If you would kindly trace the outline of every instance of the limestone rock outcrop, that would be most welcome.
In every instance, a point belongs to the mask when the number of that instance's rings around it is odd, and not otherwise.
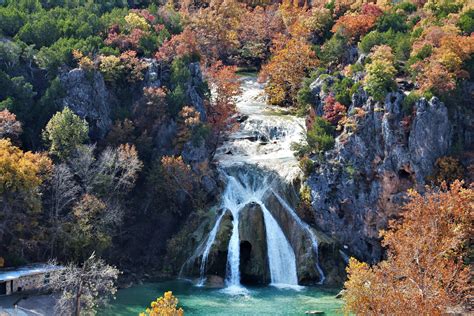
[[[64,107],[68,107],[74,112],[82,118],[86,119],[89,123],[91,137],[97,139],[104,138],[112,125],[111,114],[111,109],[115,101],[114,96],[110,93],[105,84],[103,76],[100,72],[90,73],[78,68],[65,73],[60,76],[61,85],[66,93],[66,95],[62,101]]]
[[[311,189],[314,222],[321,231],[344,246],[346,253],[370,262],[375,262],[382,259],[383,253],[379,237],[379,230],[386,228],[388,221],[398,216],[399,207],[406,198],[406,190],[413,187],[422,189],[426,179],[432,172],[435,159],[447,154],[451,146],[452,127],[446,106],[434,96],[431,100],[421,99],[414,104],[416,112],[412,121],[408,125],[401,107],[405,95],[402,91],[389,93],[383,103],[371,99],[361,87],[352,97],[352,103],[348,110],[349,116],[356,122],[355,126],[346,126],[336,140],[335,148],[325,153],[324,159],[316,159],[316,170],[309,176],[307,183]],[[322,86],[323,80],[318,79],[311,85],[315,101],[313,108],[315,113],[321,112],[324,98]],[[326,77],[323,81],[327,84],[331,84],[331,78]]]

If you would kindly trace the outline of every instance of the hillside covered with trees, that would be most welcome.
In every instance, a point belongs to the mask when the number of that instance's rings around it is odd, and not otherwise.
[[[294,212],[322,237],[317,258],[328,275],[327,284],[342,286],[348,275],[344,297],[348,314],[399,314],[393,303],[404,304],[411,313],[443,314],[449,308],[467,309],[467,297],[473,294],[466,267],[472,263],[472,247],[468,241],[472,227],[474,162],[474,4],[468,0],[414,0],[248,1],[226,0],[195,1],[121,0],[6,0],[0,3],[0,268],[53,260],[66,266],[71,275],[101,270],[108,285],[97,290],[106,296],[114,293],[117,277],[123,286],[150,279],[176,277],[199,243],[195,232],[210,233],[201,223],[210,219],[210,209],[219,203],[226,185],[215,157],[219,147],[247,118],[235,108],[241,89],[240,75],[255,72],[263,85],[268,103],[277,114],[301,117],[306,121],[303,141],[291,144],[302,173],[294,185],[299,196]],[[59,302],[63,311],[94,311],[102,300],[97,293],[78,303],[72,301],[79,284],[69,279],[56,281],[54,290],[66,293]],[[318,270],[303,281],[313,284],[325,279]],[[226,258],[215,260],[218,271],[226,271]],[[230,243],[228,234],[217,234],[217,241]],[[258,139],[265,145],[275,140]]]

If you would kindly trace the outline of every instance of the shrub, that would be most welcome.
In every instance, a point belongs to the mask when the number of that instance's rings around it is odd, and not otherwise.
[[[340,120],[346,115],[346,107],[340,103],[336,101],[336,100],[333,96],[328,96],[325,101],[323,118],[329,122],[334,126],[338,125]]]
[[[428,180],[433,182],[436,185],[440,185],[444,182],[449,184],[454,182],[456,180],[460,180],[464,178],[465,172],[463,165],[461,164],[459,160],[453,157],[445,156],[446,157],[441,157],[436,160],[435,165],[435,169],[433,175],[428,177]]]
[[[0,33],[7,36],[14,36],[23,25],[24,23],[24,14],[15,8],[8,7],[8,8],[4,7],[0,7]]]
[[[470,34],[474,32],[474,9],[470,9],[463,13],[461,15],[457,24],[460,29],[465,33],[469,35]]]
[[[140,316],[183,316],[184,312],[182,308],[178,308],[178,298],[174,297],[171,291],[169,291],[164,293],[163,297],[161,297],[151,303],[151,307],[147,308],[145,312],[140,313]]]
[[[310,151],[316,153],[322,153],[332,149],[334,147],[335,141],[333,134],[334,132],[334,128],[328,121],[318,116],[315,120],[313,125],[310,130],[307,131],[307,141]]]
[[[43,133],[43,139],[49,146],[49,151],[54,155],[61,159],[67,158],[77,145],[83,144],[88,138],[88,123],[75,114],[67,107],[62,111],[55,114],[48,123]]]
[[[351,101],[351,97],[350,90],[354,83],[350,78],[345,77],[341,80],[337,80],[333,85],[332,88],[333,92],[335,95],[335,99],[336,101],[341,103],[346,106],[350,105]]]
[[[377,30],[381,32],[388,32],[386,31],[392,30],[395,32],[405,32],[409,29],[406,23],[406,16],[402,14],[396,13],[386,13],[381,16],[377,22]]]
[[[407,115],[411,115],[413,111],[413,108],[415,104],[420,98],[421,97],[418,93],[414,92],[411,92],[403,99],[402,104],[402,108],[403,112]]]
[[[340,34],[336,33],[327,41],[325,43],[320,49],[318,56],[323,63],[327,65],[333,64],[337,64],[341,63],[344,56],[348,47],[348,39]]]
[[[364,36],[361,40],[358,45],[360,50],[364,53],[369,54],[373,47],[387,43],[385,35],[378,31],[372,31]]]
[[[395,6],[394,8],[395,10],[399,9],[402,10],[407,13],[412,13],[416,11],[417,9],[416,5],[412,3],[407,1],[408,2],[402,2]]]
[[[310,175],[315,169],[315,164],[313,160],[306,156],[303,156],[299,161],[299,166],[303,173],[306,177]]]

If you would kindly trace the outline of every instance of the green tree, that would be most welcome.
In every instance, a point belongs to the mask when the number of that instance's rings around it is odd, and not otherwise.
[[[43,139],[49,146],[49,152],[61,159],[67,158],[77,145],[83,144],[88,138],[88,123],[75,114],[67,107],[63,111],[55,114],[50,120],[43,131]]]
[[[458,25],[463,32],[469,35],[470,34],[474,32],[474,9],[470,9],[463,13],[461,15],[458,22]]]
[[[312,127],[308,130],[307,135],[307,141],[308,145],[312,152],[321,153],[329,150],[333,148],[335,143],[334,137],[333,135],[334,131],[334,127],[327,121],[321,117],[317,117]]]
[[[14,36],[23,25],[24,23],[24,14],[18,10],[14,8],[8,7],[0,7],[0,33],[7,36]]]

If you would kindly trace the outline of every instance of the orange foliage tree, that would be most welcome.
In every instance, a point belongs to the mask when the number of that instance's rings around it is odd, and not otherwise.
[[[310,69],[315,67],[318,63],[315,53],[305,39],[301,38],[293,38],[287,41],[283,47],[275,52],[269,63],[263,67],[260,76],[260,80],[269,80],[265,88],[271,104],[280,105],[291,105],[295,103],[298,90],[301,89],[302,79]]]
[[[221,62],[217,62],[206,70],[206,75],[213,91],[213,95],[208,105],[207,114],[208,112],[208,120],[212,126],[217,136],[216,139],[216,146],[218,143],[222,132],[231,127],[232,123],[232,116],[235,112],[235,97],[240,93],[240,83],[236,74],[237,67],[233,66],[224,66]]]
[[[16,120],[16,115],[12,113],[6,109],[0,112],[0,138],[9,138],[12,142],[19,143],[19,137],[22,132],[22,126],[20,122]]]
[[[163,179],[169,189],[171,194],[175,194],[179,191],[183,192],[190,197],[192,197],[193,183],[193,179],[194,179],[191,167],[184,162],[181,156],[176,157],[170,156],[163,156],[161,160]]]
[[[284,31],[284,26],[282,18],[275,6],[270,6],[268,7],[255,7],[257,8],[247,10],[243,15],[238,28],[238,38],[240,45],[237,58],[239,63],[240,62],[258,66],[269,58],[272,41],[276,36]]]
[[[160,61],[170,62],[175,58],[181,58],[187,56],[198,58],[200,55],[195,33],[187,26],[180,34],[174,35],[168,40],[166,40],[155,55],[156,58]]]
[[[364,315],[442,315],[450,308],[462,305],[472,293],[472,287],[469,283],[469,269],[466,263],[468,242],[473,230],[474,190],[463,188],[461,181],[455,181],[448,190],[444,183],[440,189],[429,189],[424,196],[414,191],[409,191],[409,202],[405,205],[402,221],[390,223],[389,230],[381,233],[383,240],[382,244],[388,249],[388,259],[371,267],[352,258],[347,269],[349,278],[345,284],[346,292],[344,296],[346,312]]]
[[[416,40],[413,45],[412,58],[422,59],[412,65],[413,70],[422,92],[429,91],[437,93],[444,93],[452,90],[456,88],[457,80],[469,77],[469,73],[463,69],[463,62],[469,59],[474,52],[474,34],[467,36],[462,36],[458,34],[459,30],[451,25],[442,27],[436,26],[432,26],[425,29],[419,39]]]
[[[349,39],[353,41],[357,41],[360,37],[368,32],[375,24],[377,16],[370,14],[359,14],[357,15],[345,15],[338,19],[333,27],[331,31],[334,33],[338,32]]]
[[[239,45],[237,30],[240,24],[241,18],[244,13],[244,5],[236,0],[216,0],[210,2],[209,7],[200,9],[197,13],[191,16],[190,25],[193,31],[197,34],[196,38],[200,51],[209,59],[208,64],[212,63],[218,60],[228,61],[227,59],[235,52]]]

